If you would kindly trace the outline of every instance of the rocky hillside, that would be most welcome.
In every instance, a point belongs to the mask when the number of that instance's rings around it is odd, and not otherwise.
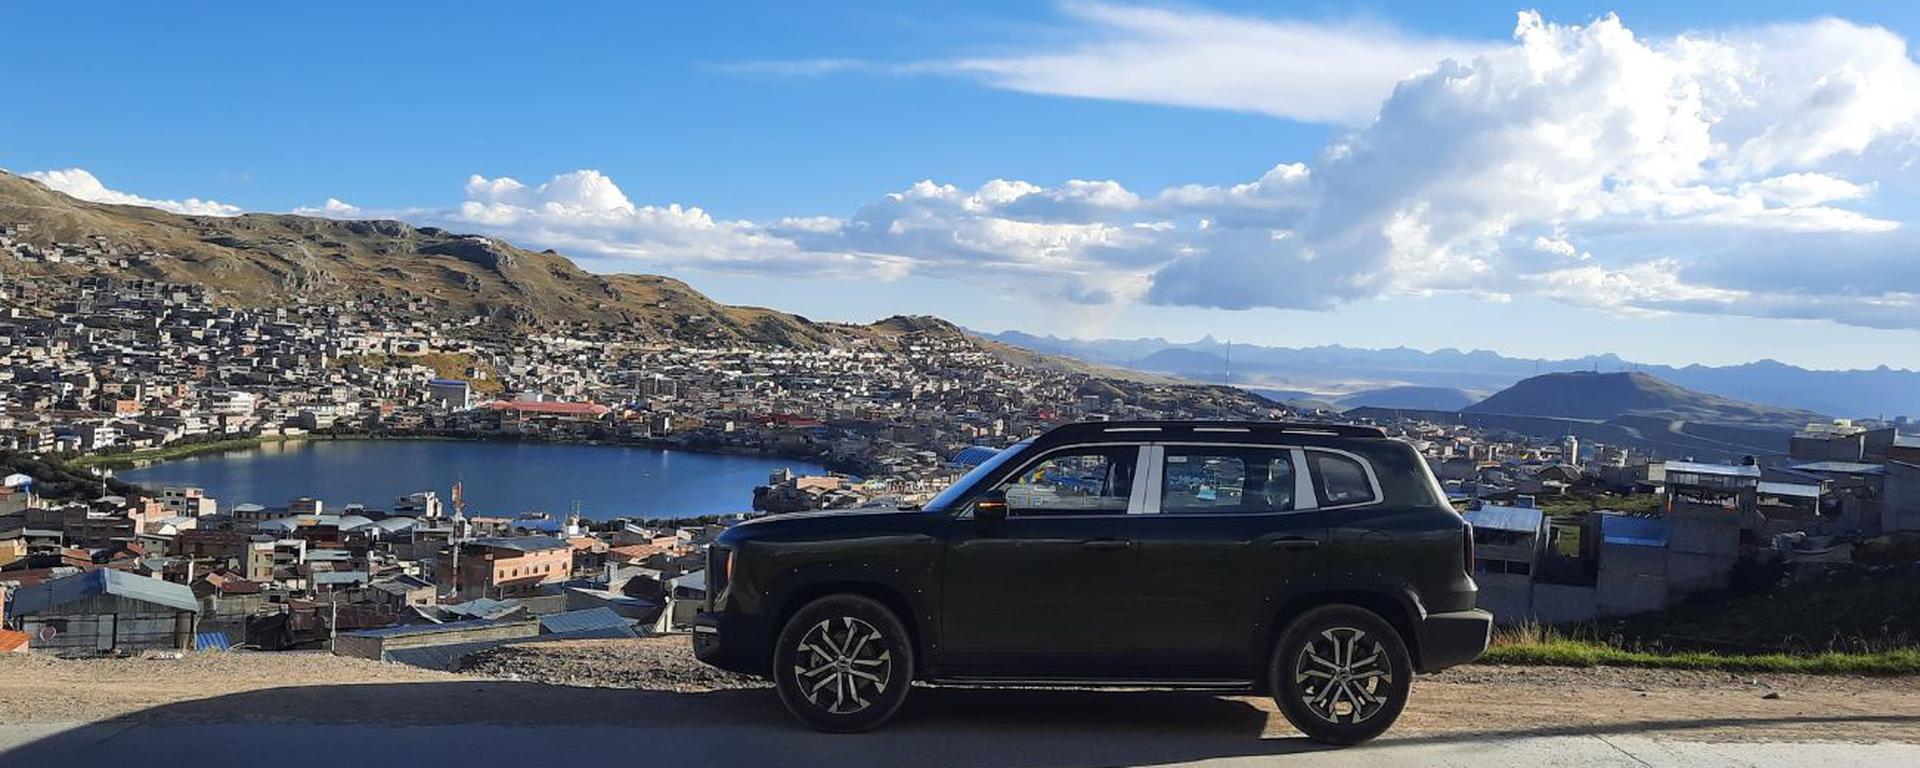
[[[209,286],[220,304],[255,307],[297,303],[357,304],[371,311],[389,310],[462,320],[479,316],[487,326],[506,332],[616,329],[641,338],[806,347],[894,336],[906,330],[959,334],[958,328],[931,318],[901,319],[871,326],[828,324],[769,309],[721,305],[674,278],[651,275],[603,275],[586,272],[558,252],[525,250],[499,240],[392,221],[348,221],[292,215],[250,214],[234,217],[182,216],[150,208],[82,202],[25,178],[0,172],[0,224],[24,225],[14,239],[44,248],[60,243],[75,243],[122,255],[150,255],[109,266],[16,261],[0,250],[0,272],[14,274],[93,273]]]
[[[1546,374],[1529,378],[1464,409],[1468,413],[1606,420],[1625,415],[1648,416],[1684,421],[1793,429],[1827,418],[1809,411],[1757,404],[1688,390],[1642,372],[1609,373],[1575,372]]]

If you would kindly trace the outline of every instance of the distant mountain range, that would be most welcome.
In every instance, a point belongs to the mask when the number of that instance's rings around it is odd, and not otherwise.
[[[1297,348],[1225,343],[1209,337],[1185,344],[1161,339],[1079,340],[1011,331],[983,336],[1037,351],[1215,383],[1229,382],[1284,401],[1315,401],[1348,408],[1372,403],[1343,401],[1364,393],[1412,386],[1456,390],[1475,400],[1534,375],[1560,372],[1643,373],[1696,392],[1788,410],[1804,410],[1846,417],[1891,418],[1897,415],[1920,416],[1920,371],[1883,367],[1867,370],[1812,370],[1769,360],[1729,366],[1671,366],[1634,363],[1613,354],[1554,360],[1510,357],[1484,350],[1359,349],[1335,345]]]

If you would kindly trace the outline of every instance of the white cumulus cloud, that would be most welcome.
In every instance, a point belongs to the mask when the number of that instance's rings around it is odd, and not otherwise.
[[[152,199],[110,189],[91,173],[79,167],[59,170],[28,172],[24,176],[42,183],[52,189],[82,200],[101,203],[150,207],[180,214],[222,216],[233,216],[244,212],[240,207],[215,201],[190,198],[184,200]]]
[[[1817,319],[1881,328],[1920,328],[1920,243],[1909,212],[1880,199],[1881,190],[1909,188],[1920,132],[1920,72],[1903,39],[1881,28],[1834,20],[1645,38],[1611,15],[1582,24],[1558,24],[1531,12],[1519,14],[1510,45],[1424,48],[1381,43],[1382,51],[1314,49],[1398,82],[1373,89],[1347,81],[1340,97],[1371,93],[1367,109],[1326,101],[1312,108],[1321,120],[1354,120],[1311,158],[1280,158],[1235,184],[1188,184],[1137,190],[1110,179],[992,180],[970,187],[928,179],[844,211],[755,221],[729,218],[686,202],[634,200],[600,170],[574,170],[537,183],[472,175],[456,205],[369,212],[336,200],[303,212],[332,216],[390,216],[562,251],[600,270],[692,269],[875,279],[920,275],[1016,289],[1040,300],[1095,304],[1130,302],[1234,309],[1269,307],[1322,310],[1384,296],[1452,293],[1495,300],[1528,295],[1616,313],[1678,312]],[[1334,45],[1280,22],[1248,27],[1209,13],[1091,4],[1072,11],[1109,32],[1069,47],[1062,61],[1111,65],[1104,79],[1117,89],[1154,81],[1158,67],[1233,69],[1217,61],[1183,59],[1164,46],[1203,49],[1211,41],[1255,69],[1269,62],[1250,50],[1297,33],[1299,45]],[[35,176],[87,198],[231,214],[239,209],[205,201],[151,201],[106,189],[82,170]],[[1195,87],[1212,106],[1273,103],[1287,94],[1226,75]],[[980,70],[1004,77],[1042,77],[1032,69]],[[1294,105],[1260,110],[1302,118]]]

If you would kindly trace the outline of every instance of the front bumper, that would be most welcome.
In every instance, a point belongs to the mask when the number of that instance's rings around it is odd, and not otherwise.
[[[719,668],[743,674],[765,676],[769,667],[769,660],[765,643],[757,641],[765,634],[751,631],[724,613],[700,612],[694,617],[691,643],[697,660]]]
[[[1483,654],[1488,646],[1493,620],[1492,614],[1483,610],[1471,609],[1464,611],[1429,614],[1420,623],[1418,630],[1419,667],[1421,672],[1432,672],[1473,661]]]

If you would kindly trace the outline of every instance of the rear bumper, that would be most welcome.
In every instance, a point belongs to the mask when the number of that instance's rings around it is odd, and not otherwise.
[[[1432,672],[1473,661],[1483,654],[1488,645],[1493,621],[1492,614],[1484,610],[1472,609],[1464,611],[1430,614],[1423,619],[1418,628],[1419,667],[1421,672]]]
[[[695,657],[703,662],[722,669],[744,674],[765,676],[769,665],[769,659],[764,642],[758,642],[765,634],[752,631],[724,613],[702,612],[694,617],[691,641]]]

